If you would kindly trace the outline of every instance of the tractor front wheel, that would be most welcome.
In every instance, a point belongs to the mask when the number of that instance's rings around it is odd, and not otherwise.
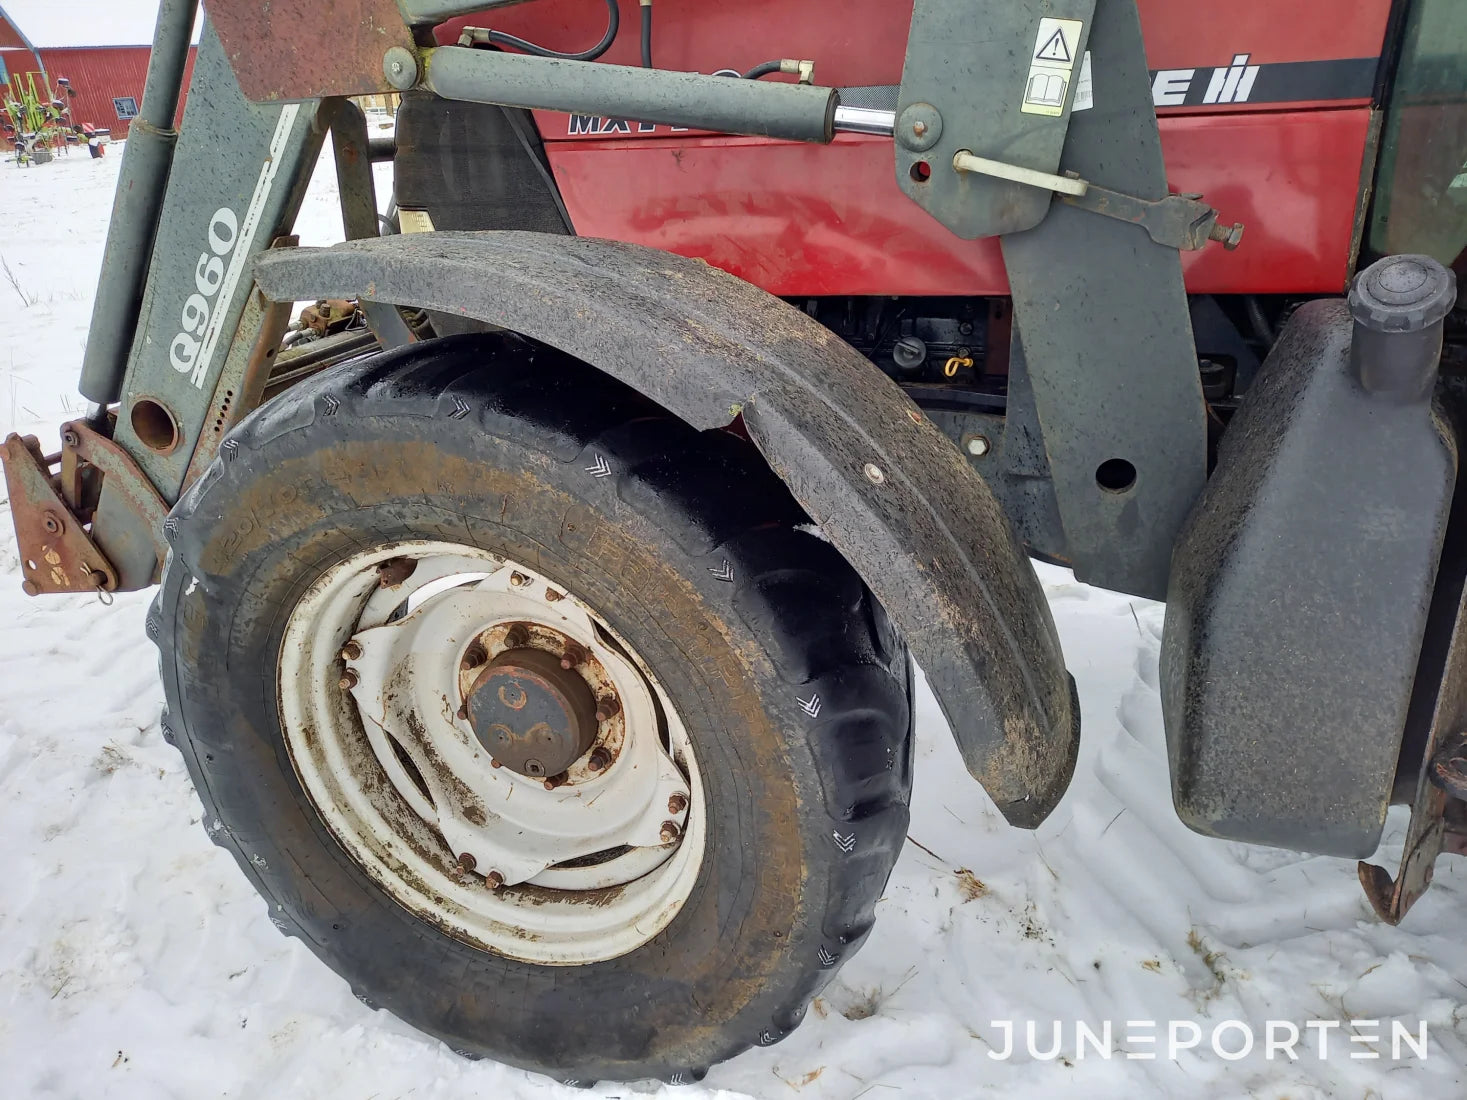
[[[865,585],[809,522],[748,441],[726,431],[698,432],[585,364],[503,333],[437,340],[341,367],[288,391],[236,429],[167,522],[172,551],[148,627],[159,644],[167,702],[164,731],[181,749],[206,809],[206,828],[239,860],[283,930],[299,937],[359,994],[458,1049],[582,1083],[604,1078],[686,1081],[749,1045],[774,1043],[797,1025],[812,997],[862,941],[905,834],[911,776],[908,655]]]

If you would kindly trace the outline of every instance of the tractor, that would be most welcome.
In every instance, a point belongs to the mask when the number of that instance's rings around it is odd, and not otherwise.
[[[866,937],[909,821],[915,663],[929,681],[975,786],[1013,828],[1034,829],[1056,807],[1075,769],[1081,710],[1031,558],[1067,565],[1081,581],[1166,603],[1160,674],[1174,806],[1189,827],[1212,837],[1355,859],[1372,907],[1395,923],[1428,886],[1436,856],[1467,847],[1467,488],[1456,473],[1467,413],[1467,322],[1453,274],[1467,243],[1467,10],[1454,0],[758,0],[734,5],[678,0],[209,0],[182,124],[173,130],[197,0],[162,0],[142,108],[127,140],[79,386],[88,406],[50,454],[34,436],[3,443],[10,502],[29,594],[158,590],[146,620],[167,697],[160,730],[188,764],[209,831],[266,899],[270,917],[375,1004],[454,1048],[582,1084],[608,1079],[689,1082],[748,1047],[778,1043]],[[301,248],[292,223],[329,140],[346,241]],[[1392,804],[1411,807],[1401,866],[1370,864]],[[369,132],[358,97],[397,96],[395,128]],[[391,161],[392,194],[381,215],[373,169]]]

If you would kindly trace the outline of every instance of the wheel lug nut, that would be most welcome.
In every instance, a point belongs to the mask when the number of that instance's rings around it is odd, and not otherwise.
[[[497,769],[502,768],[502,763],[496,759],[491,757],[490,761],[491,767]]]
[[[670,844],[677,840],[681,833],[679,826],[675,822],[669,821],[665,821],[662,825],[660,833],[661,842],[664,844]]]
[[[598,772],[608,767],[612,759],[608,750],[604,747],[597,747],[591,754],[587,764],[588,769],[593,772]]]
[[[479,667],[486,663],[488,659],[487,652],[482,644],[476,641],[467,648],[462,660],[461,665],[464,670],[471,670]]]
[[[584,648],[573,642],[567,642],[560,663],[562,669],[568,670],[576,667],[585,662],[588,655]]]
[[[668,809],[671,814],[682,814],[688,807],[688,800],[687,796],[679,792],[671,795],[668,801]]]
[[[355,640],[351,640],[346,643],[341,653],[342,659],[351,661],[359,659],[363,652],[360,643]]]
[[[523,624],[516,624],[507,631],[504,637],[504,644],[507,649],[521,648],[527,645],[529,641],[529,633]]]
[[[457,718],[461,720],[468,720],[468,707],[466,702],[465,704],[461,705],[457,712]]]
[[[621,704],[615,696],[607,696],[598,700],[594,718],[599,722],[607,721],[621,711]]]
[[[492,890],[498,890],[504,883],[504,877],[499,871],[491,870],[485,876],[486,885]]]
[[[544,598],[549,602],[556,602],[564,598],[562,593],[549,588],[547,588],[544,594]]]
[[[525,575],[518,572],[512,572],[510,579],[511,586],[516,587],[522,587],[530,584],[530,578]]]
[[[341,690],[349,690],[355,687],[359,682],[357,673],[351,669],[346,669],[338,681],[338,685]]]
[[[459,855],[457,860],[460,867],[467,872],[471,872],[475,870],[477,863],[475,856],[471,853],[466,852]]]
[[[546,790],[552,791],[567,782],[568,776],[566,772],[561,772],[554,776],[549,777],[544,780],[544,786]]]

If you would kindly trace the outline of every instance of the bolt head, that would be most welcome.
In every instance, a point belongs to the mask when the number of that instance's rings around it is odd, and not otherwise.
[[[680,792],[679,792],[670,796],[668,802],[668,809],[671,814],[682,814],[688,807],[688,797]]]
[[[679,826],[675,822],[669,821],[665,821],[662,825],[660,833],[660,839],[663,844],[670,844],[677,840],[681,833]]]
[[[990,447],[989,441],[981,435],[972,437],[967,442],[966,447],[969,454],[975,457],[982,457],[989,453]]]
[[[591,754],[587,762],[587,769],[593,772],[598,772],[608,767],[611,762],[610,752],[604,747],[597,747]]]
[[[496,890],[503,886],[505,880],[502,874],[495,870],[491,870],[485,876],[486,885],[491,889]]]
[[[355,640],[349,640],[343,648],[341,654],[343,660],[353,661],[359,659],[362,654],[362,648],[359,642]]]
[[[349,690],[355,687],[359,682],[357,673],[353,670],[347,668],[338,681],[338,685],[341,690]]]
[[[472,872],[477,867],[477,862],[475,857],[472,853],[464,852],[458,856],[458,863],[462,869],[468,872]]]
[[[921,120],[917,120],[912,125],[912,130],[915,135],[920,136],[924,135],[927,131],[927,124]]]
[[[563,594],[551,589],[547,588],[544,593],[544,598],[549,602],[556,602],[564,598]]]
[[[511,586],[516,587],[522,587],[530,583],[530,578],[525,575],[518,572],[512,572],[510,579]]]

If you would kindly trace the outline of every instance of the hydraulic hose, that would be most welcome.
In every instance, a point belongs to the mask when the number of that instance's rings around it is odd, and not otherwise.
[[[540,57],[579,61],[593,61],[599,58],[611,47],[617,36],[620,24],[620,13],[617,0],[606,0],[609,14],[607,30],[601,40],[589,49],[578,53],[558,51],[543,47],[507,33],[489,30],[485,38],[494,45],[513,49]],[[644,51],[650,48],[650,4],[643,7],[643,25]]]
[[[652,53],[652,0],[641,0],[640,14],[641,20],[641,63],[644,68],[653,68]]]

